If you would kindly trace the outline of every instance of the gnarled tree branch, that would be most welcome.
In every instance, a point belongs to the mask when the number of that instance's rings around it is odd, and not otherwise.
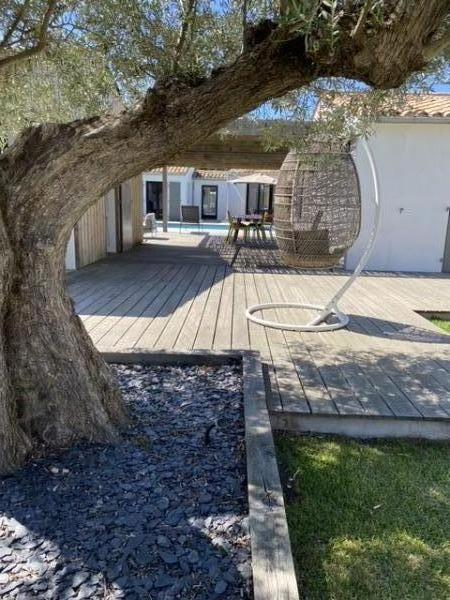
[[[40,194],[36,194],[28,201],[26,191],[22,196],[22,203],[32,203],[24,213],[24,220],[35,213],[39,204],[47,211],[45,190],[51,189],[58,205],[54,210],[57,215],[70,213],[77,219],[87,207],[84,198],[98,197],[119,182],[133,176],[154,165],[170,164],[170,159],[211,134],[231,120],[254,109],[266,101],[308,84],[320,77],[347,77],[381,88],[398,87],[412,72],[421,70],[426,65],[429,40],[435,37],[448,13],[448,0],[416,0],[393,24],[372,26],[362,42],[352,36],[353,22],[342,27],[338,46],[332,56],[326,51],[307,51],[303,35],[285,40],[282,25],[266,24],[237,60],[204,79],[186,82],[174,78],[159,82],[137,108],[122,114],[74,122],[66,125],[41,126],[26,133],[7,152],[3,160],[4,168],[14,164],[11,180],[26,190],[32,163],[34,182],[38,173]],[[22,223],[20,231],[28,230]]]
[[[43,51],[47,45],[49,25],[55,13],[57,5],[57,0],[48,0],[47,4],[47,8],[43,16],[37,39],[32,46],[19,51],[8,54],[4,57],[0,57],[0,70],[15,62],[23,61],[24,60]],[[18,23],[12,24],[15,29],[23,15],[23,10],[22,13],[17,15],[15,20]],[[24,11],[26,7],[24,3]]]
[[[197,4],[197,0],[187,0],[187,7],[184,15],[183,16],[179,36],[175,50],[175,54],[173,64],[173,72],[178,73],[181,58],[186,45],[187,35],[190,28],[195,17],[196,10]]]
[[[427,46],[424,52],[424,55],[427,61],[430,61],[436,57],[444,52],[450,45],[450,25],[443,33],[440,37]]]
[[[368,15],[373,3],[373,0],[365,0],[362,10],[360,12],[358,19],[354,28],[351,33],[351,36],[356,38],[361,35],[364,30],[364,25],[366,21]]]

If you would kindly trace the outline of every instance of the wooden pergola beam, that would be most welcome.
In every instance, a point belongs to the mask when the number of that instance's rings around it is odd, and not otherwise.
[[[181,153],[171,160],[171,166],[189,166],[201,169],[247,169],[254,170],[265,169],[276,170],[280,168],[289,149],[266,150],[260,135],[231,135],[225,136],[215,134],[206,140]]]

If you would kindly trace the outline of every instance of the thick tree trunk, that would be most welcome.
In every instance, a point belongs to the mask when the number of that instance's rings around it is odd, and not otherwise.
[[[188,82],[175,79],[159,83],[134,110],[119,115],[88,119],[63,125],[46,124],[26,130],[0,158],[0,474],[18,466],[34,441],[61,446],[80,439],[103,441],[114,439],[117,426],[126,420],[117,390],[106,367],[74,313],[64,285],[64,249],[70,230],[92,202],[117,184],[151,167],[169,164],[172,159],[231,120],[251,111],[265,101],[324,77],[345,77],[359,80],[380,88],[397,87],[413,72],[423,68],[430,56],[428,48],[437,44],[436,36],[448,12],[448,0],[418,0],[401,4],[385,23],[365,25],[354,34],[355,19],[343,17],[339,39],[332,53],[320,44],[321,36],[293,36],[275,23],[265,22],[250,33],[242,55],[232,64],[201,80]]]
[[[124,416],[120,401],[120,395],[104,362],[100,359],[79,319],[74,313],[63,281],[64,248],[48,247],[34,248],[34,252],[21,255],[8,301],[8,307],[5,325],[6,354],[10,372],[11,382],[17,396],[19,422],[26,433],[49,444],[64,446],[76,439],[84,438],[105,441],[115,438],[115,425],[123,421]]]
[[[6,350],[5,346],[6,340],[3,332],[6,303],[12,279],[13,254],[11,250],[2,217],[0,212],[0,473],[11,471],[21,463],[30,448],[30,441],[21,428],[17,419],[17,408],[7,366]]]
[[[30,441],[63,448],[76,440],[114,441],[117,436],[117,426],[126,422],[119,391],[106,365],[97,352],[74,311],[64,283],[64,240],[46,242],[44,233],[36,233],[43,242],[27,247],[27,243],[15,246],[3,231],[3,245],[9,245],[9,252],[2,252],[0,267],[3,271],[2,284],[3,311],[0,362],[0,472],[6,472],[20,464],[30,447]]]

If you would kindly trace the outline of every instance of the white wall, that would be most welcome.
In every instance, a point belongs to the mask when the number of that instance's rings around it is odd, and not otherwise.
[[[368,264],[368,269],[381,270],[441,272],[448,216],[447,209],[450,205],[450,124],[441,124],[431,120],[427,123],[416,123],[394,122],[376,124],[374,135],[369,140],[379,175],[382,208],[380,228],[374,248]],[[368,163],[360,143],[356,147],[355,162],[359,173],[363,203],[362,225],[359,237],[347,254],[346,267],[351,269],[355,267],[366,245],[373,218],[373,206],[371,200],[373,189]]]
[[[200,207],[200,216],[201,212],[202,186],[207,185],[216,185],[218,188],[218,198],[217,221],[222,222],[227,222],[227,210],[234,216],[241,216],[245,215],[246,193],[246,184],[235,184],[222,180],[194,179],[194,199],[193,204]]]
[[[76,268],[75,240],[74,237],[74,230],[72,230],[66,249],[65,266],[67,270],[75,270]]]
[[[186,175],[169,175],[168,178],[169,183],[180,183],[180,199],[182,205],[191,204],[192,202],[192,174],[195,169],[190,169]],[[146,181],[155,182],[162,182],[162,174],[159,173],[155,174],[148,172],[144,172],[142,176],[143,182],[143,213],[146,214]],[[169,205],[170,203],[170,193],[169,195]],[[178,197],[177,199],[177,207],[178,205]]]

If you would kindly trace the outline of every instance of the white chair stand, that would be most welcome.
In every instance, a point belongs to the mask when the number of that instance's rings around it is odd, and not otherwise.
[[[363,139],[362,144],[367,156],[373,181],[373,187],[374,193],[372,199],[375,207],[374,220],[366,249],[353,273],[331,299],[326,306],[302,303],[290,303],[286,302],[258,304],[248,307],[245,314],[249,320],[260,325],[276,329],[298,331],[317,332],[332,331],[346,326],[349,321],[349,317],[339,310],[338,303],[359,275],[366,265],[373,248],[375,242],[380,220],[381,208],[379,194],[379,185],[377,172],[372,153],[365,139]],[[260,311],[278,308],[299,309],[307,309],[317,311],[317,316],[306,324],[285,323],[267,320],[254,315]]]

